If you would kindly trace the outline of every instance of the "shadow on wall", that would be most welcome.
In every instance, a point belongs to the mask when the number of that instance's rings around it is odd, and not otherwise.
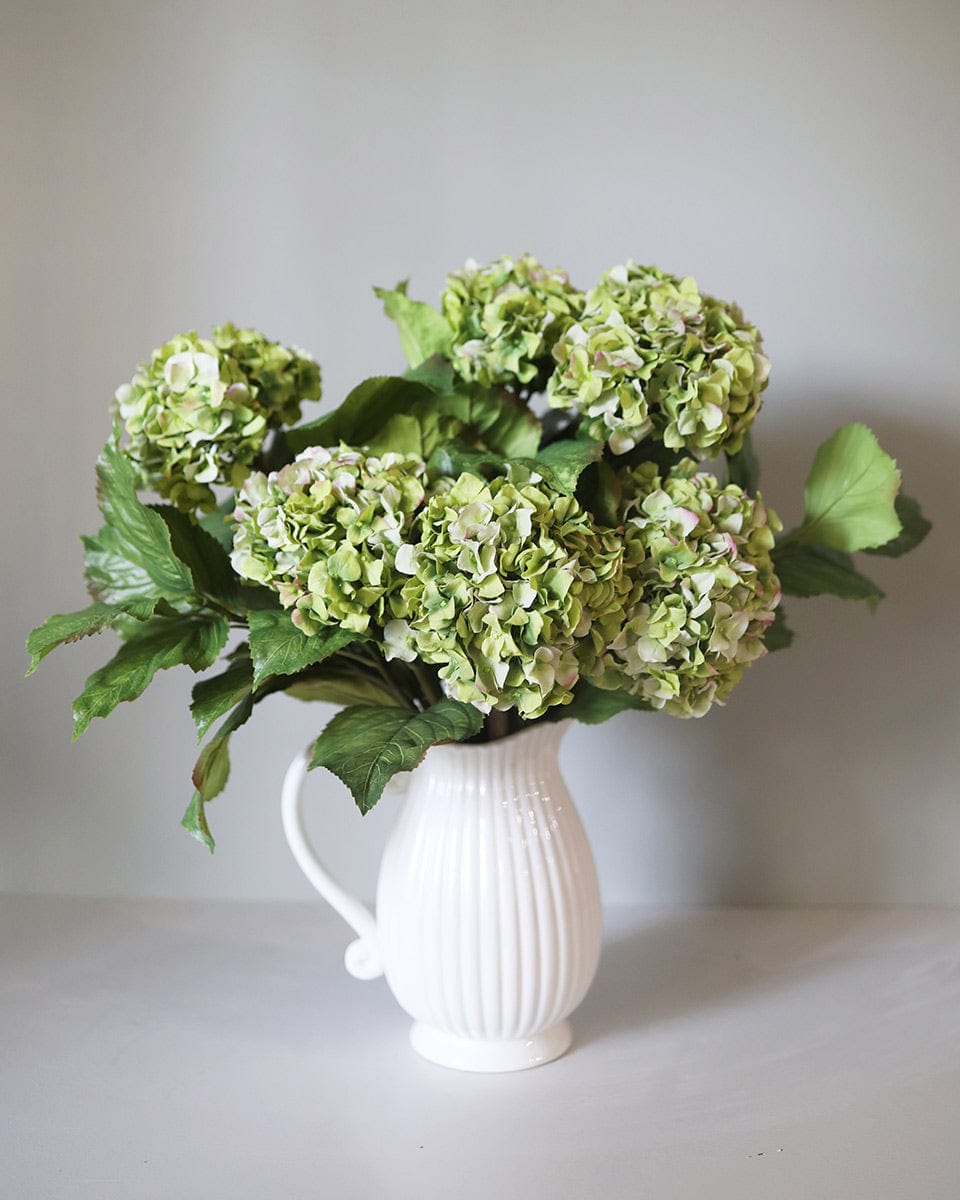
[[[830,597],[784,600],[796,638],[793,648],[770,656],[750,671],[728,706],[695,723],[629,713],[616,719],[617,739],[607,771],[615,773],[614,789],[631,810],[611,826],[611,811],[591,811],[598,790],[589,746],[598,731],[578,730],[571,742],[582,749],[570,772],[572,787],[598,851],[606,898],[707,903],[770,903],[957,902],[960,898],[960,808],[955,795],[960,772],[960,643],[956,631],[960,555],[951,517],[960,512],[960,430],[919,425],[886,414],[903,408],[902,400],[836,393],[784,399],[784,409],[810,417],[767,422],[759,432],[763,494],[790,529],[801,517],[803,484],[816,448],[837,423],[864,420],[903,469],[905,491],[918,499],[935,527],[919,550],[900,560],[862,554],[859,567],[888,593],[874,615],[863,605]]]

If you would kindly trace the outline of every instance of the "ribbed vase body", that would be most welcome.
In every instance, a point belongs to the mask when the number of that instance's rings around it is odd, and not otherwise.
[[[446,745],[433,747],[413,776],[381,865],[377,897],[378,940],[386,979],[401,1006],[418,1022],[421,1037],[450,1043],[434,1053],[422,1044],[416,1048],[439,1061],[448,1061],[455,1041],[470,1043],[524,1043],[558,1026],[582,999],[595,974],[600,951],[601,917],[598,883],[590,846],[559,770],[558,749],[565,726],[546,723],[505,739],[478,746]],[[510,1064],[484,1066],[483,1054],[471,1069],[511,1069]],[[542,1062],[564,1048],[544,1051]]]

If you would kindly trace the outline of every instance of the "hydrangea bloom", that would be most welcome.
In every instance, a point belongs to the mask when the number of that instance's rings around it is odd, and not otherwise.
[[[653,462],[622,473],[628,569],[638,588],[624,624],[604,657],[597,682],[608,688],[624,688],[675,716],[702,716],[714,702],[722,702],[740,679],[747,664],[765,652],[762,639],[781,597],[770,554],[780,522],[774,513],[734,484],[722,486],[713,475],[698,472],[693,460],[685,460],[664,477]]]
[[[746,323],[738,307],[700,293],[693,278],[681,278],[629,262],[605,273],[599,285],[588,294],[581,320],[566,330],[553,349],[557,367],[547,386],[551,405],[582,412],[594,436],[607,438],[614,453],[626,452],[652,433],[669,448],[686,450],[699,458],[738,450],[759,408],[770,369],[756,327]]]
[[[179,335],[154,352],[149,362],[143,363],[131,382],[116,390],[116,403],[129,437],[128,456],[139,465],[143,481],[184,511],[211,510],[217,505],[211,484],[241,485],[262,446],[269,428],[299,420],[301,400],[320,398],[319,366],[304,352],[269,342],[258,331],[226,325],[214,329],[212,340],[201,339],[194,333]]]
[[[381,623],[390,594],[404,581],[394,568],[397,552],[409,538],[414,516],[424,499],[425,463],[415,456],[390,453],[377,457],[343,446],[334,450],[316,447],[305,450],[290,464],[269,475],[254,471],[241,488],[234,516],[237,525],[231,559],[239,576],[274,589],[300,629],[309,634],[334,623],[359,633],[366,632],[372,621]]]
[[[446,694],[485,710],[516,708],[527,719],[539,716],[550,706],[568,702],[582,669],[591,668],[623,619],[623,593],[629,585],[622,571],[622,544],[616,532],[598,530],[574,498],[551,491],[535,474],[488,481],[466,472],[454,482],[445,481],[426,504],[421,523],[421,540],[398,555],[396,566],[410,576],[392,607],[397,616],[385,628],[385,656],[436,664]]]
[[[553,365],[551,355],[555,342],[576,318],[584,296],[571,286],[566,272],[543,268],[530,254],[515,260],[506,256],[484,267],[469,259],[463,270],[449,275],[440,305],[453,331],[451,358],[454,369],[464,380],[488,386],[529,384]]]

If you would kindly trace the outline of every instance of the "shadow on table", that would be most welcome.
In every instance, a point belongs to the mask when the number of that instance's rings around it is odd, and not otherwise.
[[[774,908],[693,909],[660,917],[651,912],[641,928],[612,937],[605,943],[597,978],[575,1017],[577,1038],[581,1045],[613,1035],[634,1032],[791,987],[810,977],[837,968],[845,959],[844,945],[852,943],[863,924],[872,920],[869,908],[783,910]]]

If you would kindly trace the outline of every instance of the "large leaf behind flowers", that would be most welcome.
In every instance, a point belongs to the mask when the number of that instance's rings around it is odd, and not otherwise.
[[[818,449],[804,489],[805,503],[805,520],[790,540],[809,545],[819,545],[846,552],[882,546],[901,534],[901,523],[896,511],[895,502],[900,484],[900,474],[893,459],[883,451],[871,430],[862,424],[851,424],[841,428]]]
[[[254,667],[253,684],[255,688],[270,676],[291,676],[323,661],[359,638],[358,634],[337,626],[327,627],[310,636],[305,634],[293,624],[289,612],[276,610],[253,611],[248,616],[250,653]]]
[[[410,367],[415,368],[436,354],[442,354],[449,348],[452,338],[452,330],[443,315],[428,304],[410,299],[407,295],[407,281],[401,281],[394,290],[375,287],[373,292],[383,301],[385,314],[396,323],[403,353]]]
[[[478,732],[483,725],[483,716],[476,707],[450,699],[444,699],[423,712],[377,706],[360,705],[348,708],[335,716],[314,743],[309,768],[324,766],[338,776],[350,790],[361,812],[366,813],[376,804],[390,778],[397,773],[416,767],[430,746],[441,742],[460,741]]]
[[[194,586],[190,571],[174,552],[168,527],[160,515],[141,503],[136,494],[138,480],[135,468],[119,447],[119,428],[115,427],[97,462],[97,493],[99,505],[106,524],[95,537],[83,537],[87,583],[94,598],[104,602],[121,604],[135,598],[163,598],[175,605],[190,596]]]

